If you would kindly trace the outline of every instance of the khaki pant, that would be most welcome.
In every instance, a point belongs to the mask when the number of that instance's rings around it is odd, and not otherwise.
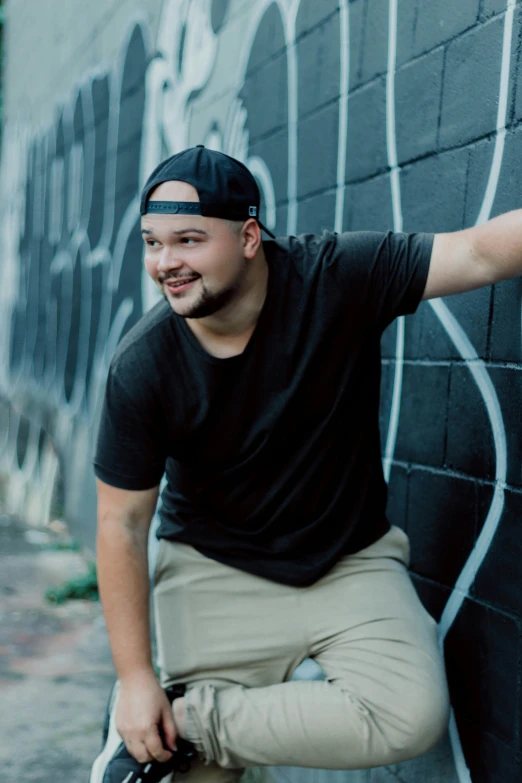
[[[237,782],[244,766],[285,765],[347,770],[394,764],[427,752],[440,738],[448,725],[449,702],[443,661],[438,647],[436,623],[421,605],[408,575],[409,543],[406,534],[396,526],[373,545],[355,555],[346,556],[324,577],[308,588],[284,586],[208,559],[188,545],[162,540],[155,571],[154,604],[162,685],[187,682],[187,733],[200,753],[200,765],[185,777],[189,781]],[[307,657],[315,659],[325,673],[325,681],[288,681],[295,668]]]

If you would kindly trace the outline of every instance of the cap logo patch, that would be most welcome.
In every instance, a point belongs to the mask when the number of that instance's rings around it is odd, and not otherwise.
[[[249,206],[249,216],[256,217],[257,215],[257,207],[255,206]]]

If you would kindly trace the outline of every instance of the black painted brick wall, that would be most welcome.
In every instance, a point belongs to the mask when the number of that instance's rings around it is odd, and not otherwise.
[[[446,659],[456,717],[473,783],[522,780],[522,567],[522,366],[521,317],[522,283],[519,279],[444,300],[482,359],[497,396],[506,434],[507,470],[503,510],[496,535],[446,640]],[[396,134],[404,231],[451,231],[474,225],[482,205],[494,152],[506,4],[505,0],[414,1],[398,4],[397,68],[395,82]],[[412,546],[411,571],[419,596],[438,620],[481,531],[493,501],[497,463],[494,439],[488,411],[473,375],[429,303],[423,303],[415,315],[407,318],[401,410],[389,486],[388,514],[391,521],[407,530]],[[347,159],[346,228],[382,230],[393,226],[386,142],[386,74],[388,2],[356,0],[352,4],[352,35],[361,36],[357,67],[352,66],[349,111],[349,149],[358,152]],[[521,206],[522,117],[521,8],[515,10],[504,157],[491,217]],[[386,440],[395,367],[396,326],[392,324],[382,338],[383,366],[381,418],[382,442]]]

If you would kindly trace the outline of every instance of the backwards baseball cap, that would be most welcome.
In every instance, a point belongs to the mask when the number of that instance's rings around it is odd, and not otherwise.
[[[147,180],[141,194],[140,214],[172,214],[199,215],[239,221],[254,217],[262,229],[271,237],[276,238],[259,220],[260,200],[260,192],[254,177],[243,163],[223,153],[197,145],[174,155],[159,164]],[[154,188],[164,182],[172,180],[184,181],[192,185],[198,192],[200,202],[160,201],[149,201],[149,197]]]

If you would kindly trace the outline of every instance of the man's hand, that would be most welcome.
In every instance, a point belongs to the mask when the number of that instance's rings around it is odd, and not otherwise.
[[[172,757],[172,753],[168,751],[166,747],[176,750],[176,731],[171,706],[163,689],[152,671],[133,675],[120,682],[120,687],[115,715],[116,727],[130,754],[141,763],[153,761],[166,762]]]

